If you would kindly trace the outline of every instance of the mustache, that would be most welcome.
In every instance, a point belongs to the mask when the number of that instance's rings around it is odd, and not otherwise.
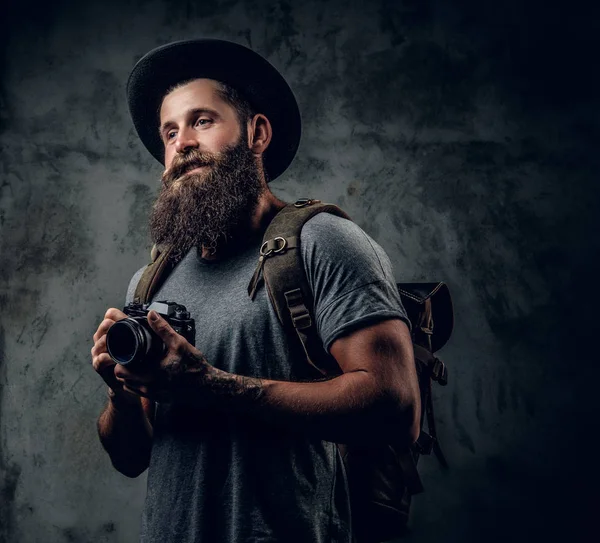
[[[207,166],[212,166],[218,162],[217,158],[214,154],[200,151],[196,149],[193,149],[182,155],[179,154],[175,155],[169,169],[165,171],[162,177],[163,183],[167,183],[172,182],[195,168]]]

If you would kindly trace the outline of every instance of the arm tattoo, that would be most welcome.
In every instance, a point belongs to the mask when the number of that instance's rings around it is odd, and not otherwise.
[[[207,373],[204,385],[216,396],[224,399],[233,400],[245,400],[256,401],[263,395],[263,385],[260,379],[244,376],[231,374],[224,371],[213,368]]]
[[[214,367],[209,364],[204,357],[199,358],[195,353],[190,353],[174,364],[169,369],[168,373],[170,383],[174,390],[176,396],[184,401],[199,402],[207,401],[232,407],[239,405],[250,407],[258,401],[264,393],[262,379],[232,374]]]

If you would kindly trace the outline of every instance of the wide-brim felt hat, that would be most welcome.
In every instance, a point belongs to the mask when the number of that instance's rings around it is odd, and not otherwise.
[[[265,59],[253,50],[233,42],[215,39],[197,39],[170,43],[154,49],[141,58],[133,68],[127,83],[127,97],[132,120],[142,142],[151,154],[164,165],[164,146],[159,134],[159,115],[161,103],[168,89],[179,83],[192,79],[205,78],[221,81],[233,87],[247,100],[257,113],[263,113],[269,120],[272,127],[272,139],[264,155],[264,165],[270,181],[283,173],[293,160],[299,145],[301,133],[301,117],[296,99],[290,87],[280,73]]]

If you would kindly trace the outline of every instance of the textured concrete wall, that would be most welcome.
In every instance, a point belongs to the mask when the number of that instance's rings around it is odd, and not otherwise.
[[[447,280],[455,298],[456,330],[443,355],[450,368],[450,385],[435,390],[440,436],[452,467],[444,473],[432,458],[421,462],[427,492],[414,500],[412,542],[584,541],[584,515],[599,503],[587,494],[595,480],[592,419],[593,399],[586,387],[596,384],[593,349],[595,311],[581,303],[592,289],[598,248],[598,151],[597,18],[576,3],[383,0],[346,2],[238,0],[214,2],[54,2],[38,6],[12,0],[4,5],[0,101],[0,542],[130,542],[136,539],[145,480],[128,480],[113,471],[96,438],[95,421],[105,400],[104,388],[90,366],[91,337],[107,306],[122,306],[127,282],[147,258],[146,216],[157,189],[160,169],[136,138],[125,107],[124,86],[133,63],[149,49],[171,40],[204,36],[231,39],[255,48],[281,69],[296,92],[305,122],[299,155],[286,175],[272,184],[275,192],[287,201],[307,195],[338,203],[388,251],[399,281]]]

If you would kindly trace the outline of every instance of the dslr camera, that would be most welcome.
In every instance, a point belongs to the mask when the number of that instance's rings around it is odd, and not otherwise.
[[[176,332],[183,336],[190,344],[195,345],[195,323],[184,305],[168,301],[157,301],[150,304],[130,303],[122,310],[128,317],[113,324],[108,331],[106,339],[107,351],[113,360],[122,365],[132,367],[143,362],[159,361],[166,353],[167,349],[163,341],[151,328],[147,321],[149,311],[154,310],[164,318]]]

